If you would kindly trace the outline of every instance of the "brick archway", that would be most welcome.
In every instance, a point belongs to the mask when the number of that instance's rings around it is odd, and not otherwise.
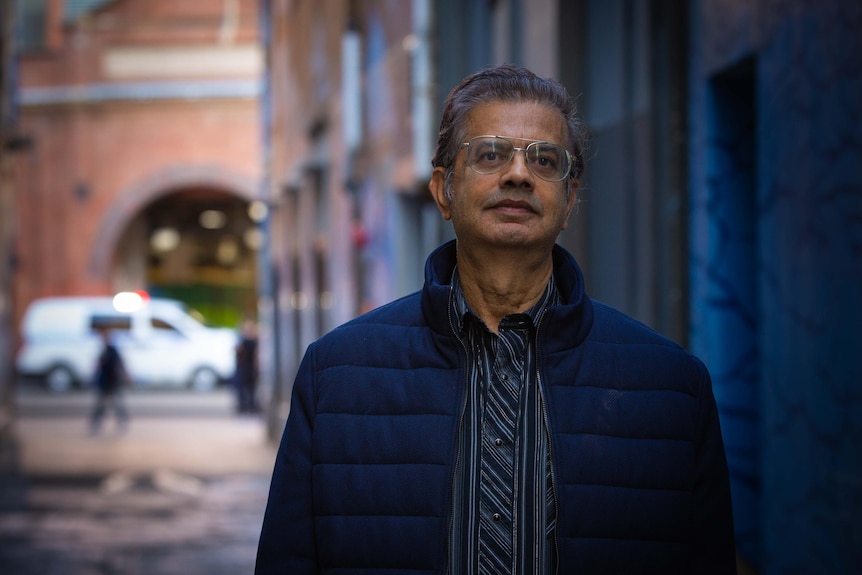
[[[152,174],[121,191],[108,208],[95,237],[91,251],[88,272],[92,279],[101,280],[107,277],[111,269],[113,251],[124,229],[140,210],[155,200],[183,188],[198,187],[208,187],[220,189],[248,201],[256,199],[259,185],[255,179],[215,165],[197,165],[195,166],[173,166]]]

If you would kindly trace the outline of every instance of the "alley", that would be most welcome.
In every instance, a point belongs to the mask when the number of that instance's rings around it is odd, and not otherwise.
[[[55,395],[24,386],[18,392],[19,475],[2,478],[0,497],[0,572],[17,575],[162,574],[251,574],[275,449],[267,442],[260,418],[235,415],[233,397],[225,390],[207,394],[180,392],[137,392],[127,396],[132,422],[124,432],[109,424],[99,435],[91,435],[86,425],[93,398],[86,392]]]

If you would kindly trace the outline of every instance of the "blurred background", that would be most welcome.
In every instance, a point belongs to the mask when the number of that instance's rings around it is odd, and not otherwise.
[[[50,401],[22,383],[16,365],[25,313],[33,300],[50,296],[111,296],[122,291],[180,300],[209,326],[238,330],[247,319],[257,324],[257,409],[264,477],[288,412],[293,376],[306,345],[341,322],[421,287],[425,256],[453,234],[426,192],[440,109],[447,92],[466,74],[491,64],[516,63],[564,82],[592,131],[580,206],[559,242],[575,254],[586,273],[588,292],[673,338],[705,360],[713,377],[731,472],[738,550],[745,573],[862,574],[862,222],[862,4],[857,0],[18,0],[3,0],[0,23],[0,446],[27,461],[27,412],[21,394]],[[229,379],[210,395],[148,396],[143,413],[186,402],[176,422],[231,388]],[[242,552],[253,556],[256,510]],[[3,472],[14,474],[19,457],[2,455]],[[206,404],[224,416],[232,399]]]

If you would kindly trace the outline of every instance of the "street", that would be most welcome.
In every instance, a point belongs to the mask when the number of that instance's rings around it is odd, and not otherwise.
[[[0,478],[0,573],[12,575],[171,574],[251,574],[276,446],[267,442],[263,422],[259,417],[234,414],[234,397],[227,389],[205,394],[180,391],[134,391],[125,397],[132,418],[127,430],[119,430],[110,419],[99,434],[91,435],[87,420],[94,398],[86,391],[55,395],[30,386],[22,386],[17,393],[19,450],[16,457],[20,471]]]

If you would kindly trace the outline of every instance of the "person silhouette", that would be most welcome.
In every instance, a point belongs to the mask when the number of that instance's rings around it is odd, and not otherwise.
[[[123,399],[122,390],[129,378],[122,358],[116,346],[112,341],[110,331],[106,329],[100,329],[99,333],[102,340],[103,347],[98,359],[93,382],[97,397],[96,403],[90,418],[90,429],[93,434],[100,432],[103,420],[108,409],[113,409],[117,419],[119,429],[124,432],[128,426],[129,414]]]
[[[256,400],[256,391],[258,375],[257,348],[257,326],[253,320],[246,320],[243,324],[236,348],[236,369],[234,379],[237,395],[237,412],[242,413],[254,413],[258,411]]]

